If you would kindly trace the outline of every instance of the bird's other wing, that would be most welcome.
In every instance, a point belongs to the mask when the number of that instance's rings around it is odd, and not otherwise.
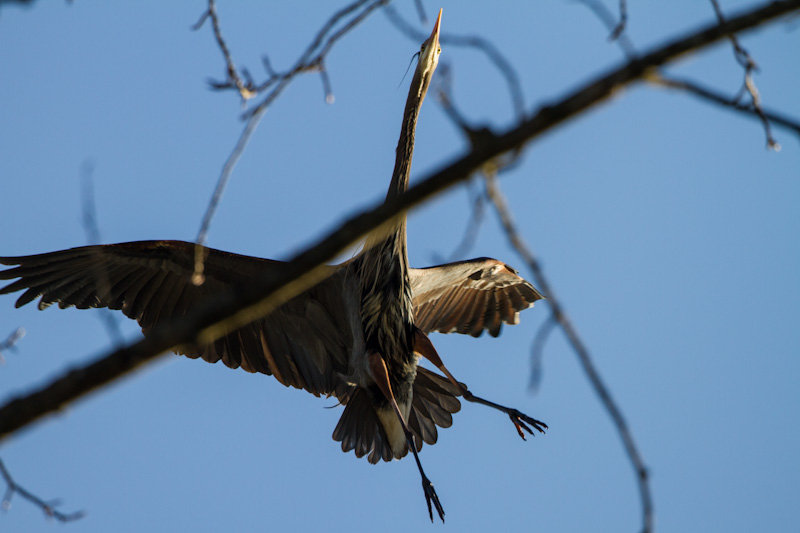
[[[227,288],[241,286],[285,268],[287,263],[246,256],[205,248],[204,283],[198,287],[191,282],[194,266],[195,244],[178,241],[144,241],[108,245],[83,247],[31,256],[0,257],[0,264],[16,266],[0,272],[0,280],[16,280],[0,290],[0,295],[25,290],[16,302],[17,308],[39,298],[39,310],[56,303],[62,308],[73,306],[81,309],[103,307],[122,311],[125,315],[138,321],[145,335],[154,328],[187,314],[207,299]],[[229,333],[210,344],[180,347],[180,354],[214,363],[221,359],[226,366],[275,376],[283,385],[306,389],[316,395],[332,393],[342,373],[346,373],[350,347],[353,343],[352,313],[345,312],[346,284],[348,280],[343,270],[336,270],[326,280],[284,304],[267,316]]]
[[[410,269],[409,273],[413,296],[415,325],[425,333],[436,331],[443,333],[457,332],[479,337],[485,329],[493,336],[499,335],[502,323],[517,324],[519,319],[519,312],[534,305],[535,301],[543,298],[542,294],[527,281],[518,275],[517,271],[500,261],[488,258],[475,259],[420,269]]]

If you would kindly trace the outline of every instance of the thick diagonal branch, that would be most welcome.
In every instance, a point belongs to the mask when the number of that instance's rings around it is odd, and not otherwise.
[[[400,197],[348,219],[311,246],[291,259],[293,269],[283,276],[262,280],[245,290],[225,292],[168,328],[156,328],[143,340],[123,347],[83,367],[77,368],[37,390],[12,400],[0,408],[0,439],[135,369],[165,352],[183,344],[211,342],[225,332],[240,327],[268,313],[276,307],[319,281],[324,274],[320,265],[335,258],[337,254],[358,241],[372,229],[385,225],[402,213],[465,179],[488,162],[508,152],[519,149],[540,135],[608,98],[614,90],[642,79],[651,68],[660,66],[683,55],[708,45],[734,32],[741,32],[800,9],[800,0],[774,2],[728,19],[726,23],[707,27],[664,45],[574,91],[561,100],[542,108],[532,117],[500,135],[488,135],[468,153],[413,187]]]

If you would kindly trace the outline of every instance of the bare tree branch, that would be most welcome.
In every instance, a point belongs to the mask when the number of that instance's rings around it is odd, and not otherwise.
[[[275,74],[267,58],[262,58],[267,72],[271,74],[269,79],[259,87],[248,85],[245,89],[254,94],[261,93],[276,84],[259,105],[245,116],[247,122],[234,148],[224,164],[216,187],[203,218],[196,242],[195,269],[192,280],[197,286],[204,282],[204,270],[202,248],[206,241],[211,222],[215,213],[234,168],[247,145],[263,114],[288,85],[297,75],[309,71],[317,71],[321,73],[327,102],[332,104],[333,98],[329,79],[324,68],[324,61],[334,44],[362,21],[379,6],[384,4],[389,0],[358,0],[335,13],[323,26],[292,69],[285,73]],[[339,21],[354,12],[357,13],[338,30],[332,34],[328,35]],[[207,15],[216,21],[216,16],[213,12],[213,1],[210,1]],[[217,38],[220,47],[225,46],[221,34]],[[223,47],[223,55],[228,59],[227,47]],[[202,24],[206,16],[205,14],[197,24]],[[215,26],[215,36],[219,28]],[[233,64],[229,61],[229,71]]]
[[[537,386],[541,375],[541,363],[545,343],[555,326],[560,326],[564,331],[596,394],[607,411],[619,435],[634,470],[638,485],[642,507],[643,533],[651,532],[653,527],[653,503],[644,462],[620,409],[612,399],[609,390],[596,370],[588,349],[581,341],[577,330],[563,311],[563,306],[553,292],[539,264],[516,228],[508,205],[503,196],[496,178],[501,173],[518,164],[520,152],[513,152],[482,166],[481,170],[485,178],[486,194],[479,196],[480,200],[487,198],[493,204],[510,243],[533,273],[536,283],[541,287],[551,306],[551,315],[540,327],[532,342],[532,363],[530,383],[531,390]],[[471,125],[451,102],[451,83],[450,68],[445,68],[440,76],[439,100],[446,114],[467,138],[472,147],[479,146],[487,132],[486,128]],[[613,19],[604,6],[595,0],[587,0],[583,2],[608,24],[613,24]],[[635,56],[634,46],[624,34],[617,42],[629,59]],[[474,228],[468,227],[466,236],[470,236]],[[474,210],[480,205],[476,203]]]
[[[211,82],[212,87],[219,89],[232,86],[236,88],[241,97],[243,105],[256,94],[247,87],[238,74],[229,50],[221,32],[219,21],[217,14],[214,0],[208,0],[208,10],[202,14],[198,22],[191,28],[196,31],[201,28],[206,19],[210,18],[215,38],[225,60],[227,73],[227,79],[225,83]]]
[[[718,104],[749,116],[765,119],[774,124],[793,131],[800,139],[800,120],[792,119],[775,111],[765,110],[762,106],[759,111],[752,104],[745,104],[735,97],[729,97],[697,83],[686,79],[682,79],[660,75],[648,79],[651,83],[668,88],[682,90],[707,101]]]
[[[292,269],[272,279],[262,279],[248,287],[226,291],[175,323],[153,329],[145,339],[118,349],[84,367],[77,368],[36,391],[13,399],[0,408],[0,439],[135,369],[162,353],[181,345],[191,343],[205,344],[268,313],[277,306],[321,280],[325,270],[320,266],[363,237],[373,228],[383,227],[409,209],[464,180],[487,163],[511,151],[518,150],[533,139],[609,97],[614,90],[642,79],[654,68],[719,40],[734,32],[741,32],[800,9],[800,0],[785,0],[758,7],[729,19],[724,23],[706,27],[663,45],[574,91],[559,101],[543,107],[533,116],[500,135],[487,132],[482,142],[466,154],[411,188],[402,196],[350,218],[291,259]],[[548,287],[541,286],[547,294]]]
[[[62,522],[67,522],[76,520],[81,518],[86,514],[82,511],[66,514],[59,511],[55,508],[60,503],[56,501],[47,502],[31,493],[15,482],[0,458],[0,474],[6,483],[7,487],[1,505],[4,510],[8,510],[11,505],[11,499],[14,494],[18,494],[23,498],[40,507],[46,516],[54,518]]]
[[[486,199],[485,195],[480,192],[473,194],[472,205],[470,211],[470,217],[466,224],[465,230],[461,240],[448,257],[436,262],[450,262],[464,259],[469,250],[473,247],[477,238],[479,230],[484,218]]]
[[[292,68],[288,71],[264,82],[261,86],[255,87],[256,91],[260,93],[277,83],[276,87],[268,93],[258,106],[245,114],[245,118],[249,118],[261,113],[274,102],[283,90],[288,82],[299,74],[310,71],[317,72],[323,71],[325,58],[338,41],[359,24],[377,8],[387,4],[390,0],[358,0],[335,13],[318,32],[314,39]],[[351,18],[344,23],[341,28],[332,33],[334,27],[341,21],[352,14]]]
[[[541,325],[533,339],[531,350],[531,371],[529,383],[529,388],[532,392],[538,390],[542,374],[544,347],[549,336],[553,329],[559,324],[552,312],[546,321]]]
[[[735,99],[736,103],[740,100],[741,96],[746,92],[750,95],[752,108],[760,119],[764,128],[767,142],[767,147],[776,151],[780,151],[781,147],[775,140],[772,135],[770,124],[761,107],[761,98],[752,76],[754,72],[758,71],[758,66],[747,50],[742,47],[735,33],[727,36],[733,46],[735,58],[745,70],[743,86],[739,95]],[[712,6],[721,25],[725,22],[725,18],[719,5],[717,0],[711,0]]]
[[[653,530],[653,505],[648,479],[647,469],[635,443],[633,436],[621,411],[612,398],[609,390],[605,385],[597,370],[587,347],[581,339],[576,329],[553,290],[538,261],[519,233],[511,217],[506,201],[496,184],[496,176],[487,173],[486,178],[487,193],[495,208],[513,247],[526,263],[533,274],[536,283],[546,296],[551,308],[551,317],[563,330],[599,399],[609,414],[623,442],[624,447],[635,472],[642,505],[643,522],[642,531],[646,533]],[[545,322],[537,338],[540,347],[550,328]]]
[[[687,79],[681,79],[666,75],[662,71],[647,78],[649,82],[659,86],[673,89],[682,90],[708,102],[724,106],[739,112],[764,120],[791,130],[800,136],[800,121],[789,118],[775,111],[768,111],[761,107],[757,108],[751,104],[742,104],[741,99],[742,93],[732,97],[728,97],[719,92]],[[613,16],[603,4],[597,0],[578,0],[583,4],[590,8],[598,18],[612,32],[615,24]],[[634,45],[626,35],[622,35],[617,41],[624,54],[630,59],[636,56],[636,51]]]

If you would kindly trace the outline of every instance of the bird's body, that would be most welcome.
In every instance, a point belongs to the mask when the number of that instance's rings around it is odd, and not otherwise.
[[[486,330],[496,337],[502,322],[516,324],[520,312],[542,297],[534,287],[501,261],[482,258],[423,269],[409,268],[406,240],[406,223],[404,215],[392,227],[370,234],[361,253],[349,261],[330,267],[328,278],[284,304],[266,316],[206,344],[180,347],[181,354],[273,376],[282,384],[304,389],[316,395],[334,396],[346,407],[333,435],[345,452],[353,450],[358,457],[367,455],[371,463],[403,457],[411,448],[419,467],[430,512],[432,501],[443,519],[443,511],[416,455],[423,442],[433,444],[437,439],[437,427],[449,427],[460,406],[458,396],[499,409],[510,416],[521,436],[526,421],[540,431],[545,425],[514,410],[474,397],[443,365],[426,335],[432,331],[468,333],[476,337]],[[119,310],[139,322],[145,334],[183,315],[218,292],[268,278],[290,264],[204,248],[204,284],[192,283],[196,245],[178,241],[147,241],[99,246],[90,246],[31,256],[0,257],[0,264],[17,266],[0,272],[0,279],[20,279],[0,289],[0,295],[25,289],[17,302],[18,307],[40,297],[40,309],[57,302],[60,307],[106,307]],[[387,201],[404,193],[408,186],[417,117],[438,59],[440,14],[430,38],[423,45],[408,97]],[[417,365],[420,354],[428,358],[447,375],[447,379]]]
[[[407,421],[413,396],[413,384],[416,377],[417,359],[413,349],[414,330],[413,301],[408,273],[408,261],[404,243],[399,243],[396,235],[392,235],[382,243],[371,248],[356,260],[357,278],[360,282],[361,316],[365,342],[365,354],[377,353],[382,355],[393,393],[403,416]],[[406,438],[388,400],[372,378],[367,387],[376,412],[386,434],[394,456],[403,457],[407,451]],[[402,248],[397,255],[381,251],[391,247]]]

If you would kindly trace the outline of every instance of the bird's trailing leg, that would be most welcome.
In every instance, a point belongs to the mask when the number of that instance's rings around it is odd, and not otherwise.
[[[445,366],[427,335],[417,328],[415,335],[414,342],[414,350],[421,355],[433,363],[439,370],[443,372],[450,381],[459,388],[465,400],[491,407],[507,414],[514,425],[520,437],[526,441],[524,430],[530,434],[534,434],[532,428],[543,434],[548,427],[546,424],[531,417],[513,408],[506,407],[473,395],[463,383],[458,382]]]
[[[376,383],[386,398],[390,403],[398,418],[406,438],[407,443],[413,454],[422,479],[422,484],[431,520],[433,522],[432,504],[436,509],[440,519],[444,522],[445,513],[433,486],[432,482],[426,476],[422,466],[413,440],[413,436],[407,425],[394,396],[389,379],[387,369],[382,357],[379,353],[373,352],[368,355],[369,366],[373,377]]]

